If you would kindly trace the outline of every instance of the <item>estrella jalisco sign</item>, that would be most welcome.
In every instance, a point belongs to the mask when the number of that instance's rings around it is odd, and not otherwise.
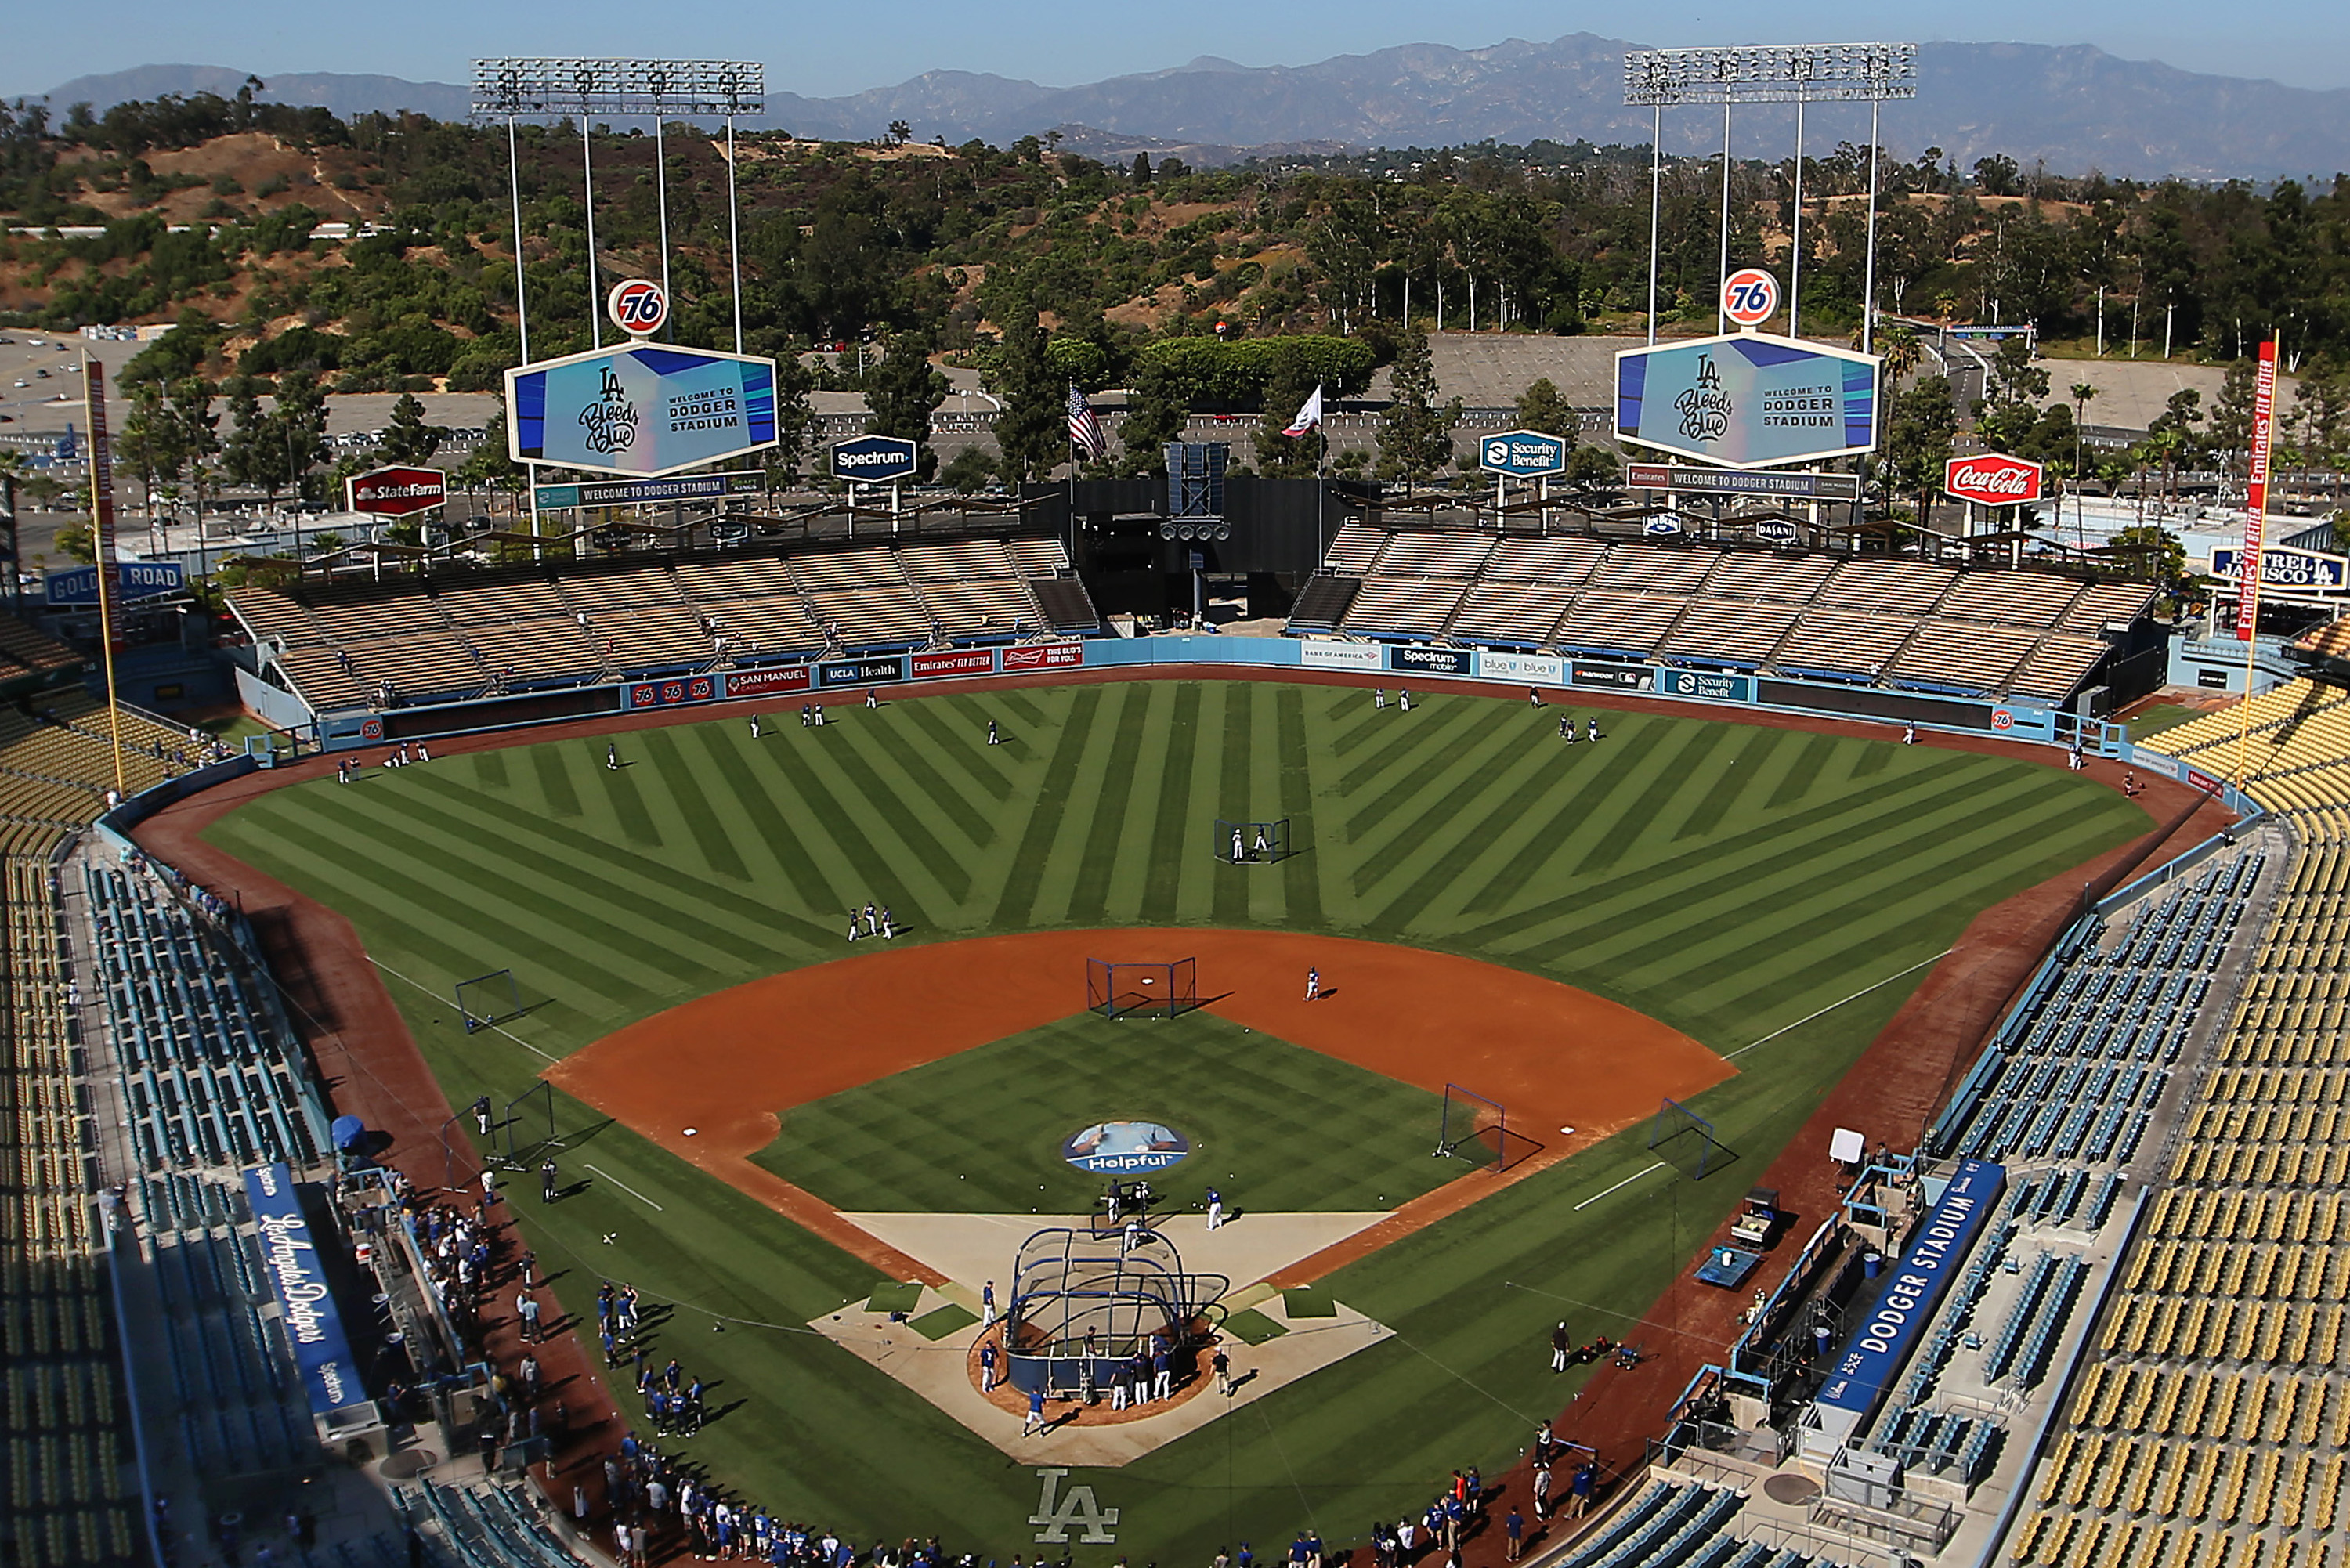
[[[1619,351],[1617,357],[1617,439],[1733,469],[1749,469],[1817,461],[1874,450],[1877,442],[1879,358],[1760,333],[1743,333]]]

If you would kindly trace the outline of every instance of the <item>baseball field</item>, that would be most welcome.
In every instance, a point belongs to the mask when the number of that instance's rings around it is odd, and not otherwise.
[[[1384,1326],[1378,1341],[1122,1465],[1075,1473],[1120,1521],[1085,1557],[1201,1562],[1243,1537],[1264,1552],[1309,1522],[1336,1542],[1420,1505],[1454,1466],[1503,1470],[1575,1385],[1547,1372],[1548,1326],[1565,1317],[1582,1339],[1634,1322],[1977,911],[2141,833],[2138,808],[2065,770],[1975,753],[1629,711],[1602,714],[1602,741],[1562,744],[1555,707],[1439,694],[1401,713],[1354,688],[1269,682],[1145,680],[900,698],[808,731],[781,711],[754,740],[743,715],[621,735],[616,770],[600,738],[525,743],[272,791],[213,824],[208,839],[348,916],[452,1103],[519,1101],[551,1074],[568,1196],[517,1204],[567,1309],[590,1314],[598,1278],[627,1278],[669,1312],[655,1345],[703,1375],[717,1417],[691,1446],[726,1484],[785,1514],[864,1538],[936,1532],[998,1556],[1029,1549],[1051,1437],[1017,1459],[813,1326],[891,1282],[875,1252],[792,1220],[776,1189],[843,1211],[1066,1213],[1089,1182],[1059,1158],[1060,1139],[1106,1117],[1148,1117],[1184,1130],[1196,1152],[1160,1179],[1181,1199],[1215,1181],[1242,1214],[1421,1207],[1438,1219],[1317,1272],[1316,1289]],[[1092,1017],[1077,954],[1162,960],[1196,930],[1202,1010],[1174,1022]],[[1468,1160],[1430,1160],[1444,1082],[1502,1099],[1543,1155],[1504,1179]],[[1726,1155],[1702,1182],[1651,1170],[1647,1122],[1622,1110],[1662,1072],[1711,1123]],[[725,1161],[584,1069],[602,1042],[655,1064],[645,1104],[712,1104],[731,1119]],[[458,980],[510,968],[526,1011],[494,1030],[466,1033],[450,997]],[[1289,819],[1295,855],[1275,866],[1223,864],[1217,819]],[[1555,1054],[1538,1000],[1489,1025],[1486,995],[1557,995]],[[848,914],[887,904],[899,934],[848,946]],[[1305,1012],[1295,954],[1336,994]],[[1018,998],[994,1013],[962,992]]]

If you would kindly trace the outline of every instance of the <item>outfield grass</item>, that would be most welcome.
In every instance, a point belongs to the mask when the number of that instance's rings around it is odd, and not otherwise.
[[[209,836],[351,918],[454,1103],[519,1095],[544,1063],[513,1042],[457,1028],[447,987],[503,964],[550,1001],[511,1027],[558,1057],[622,1023],[722,986],[840,954],[847,909],[887,901],[918,940],[1052,927],[1182,922],[1390,937],[1538,971],[1644,1010],[1723,1053],[1773,1035],[1698,1104],[1739,1159],[1701,1185],[1650,1175],[1581,1211],[1575,1207],[1650,1164],[1638,1131],[1623,1135],[1330,1276],[1328,1293],[1396,1331],[1379,1345],[1119,1470],[1083,1476],[1123,1516],[1118,1546],[1080,1552],[1201,1562],[1239,1535],[1264,1544],[1310,1519],[1334,1542],[1419,1505],[1455,1465],[1502,1470],[1581,1377],[1546,1373],[1548,1324],[1615,1334],[1646,1306],[1916,984],[1899,980],[1785,1033],[1774,1033],[1942,950],[1980,908],[2142,832],[2137,808],[2068,772],[1970,753],[1625,711],[1607,715],[1602,744],[1562,746],[1554,713],[1484,698],[1431,697],[1404,716],[1350,689],[1217,681],[1090,685],[905,701],[753,742],[741,718],[622,736],[626,769],[606,771],[602,740],[551,742],[276,791],[215,824]],[[872,1293],[873,1272],[623,1129],[598,1125],[581,1157],[650,1204],[601,1181],[549,1211],[517,1202],[542,1258],[571,1260],[556,1288],[575,1313],[610,1272],[681,1307],[663,1345],[744,1402],[697,1441],[695,1457],[770,1507],[858,1533],[941,1532],[998,1555],[1028,1548],[1038,1480],[865,1365],[797,1325]],[[1213,821],[1290,815],[1301,855],[1276,868],[1218,867]],[[1001,721],[1009,743],[983,746],[986,719]],[[566,1101],[569,1126],[600,1122]]]
[[[1093,1119],[1162,1122],[1191,1140],[1191,1153],[1152,1180],[1160,1192],[1193,1194],[1211,1183],[1263,1211],[1387,1210],[1463,1173],[1465,1164],[1430,1159],[1442,1106],[1438,1096],[1200,1011],[1177,1018],[1110,1022],[1087,1012],[792,1109],[758,1163],[846,1210],[1083,1214],[1102,1192],[1104,1179],[1075,1168],[1062,1158],[1062,1142]]]
[[[2178,704],[2157,703],[2141,710],[2127,721],[2127,731],[2131,741],[2139,741],[2201,716],[2205,710]]]

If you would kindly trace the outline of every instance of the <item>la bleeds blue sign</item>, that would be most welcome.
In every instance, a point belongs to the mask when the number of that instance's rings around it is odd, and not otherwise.
[[[1862,1321],[1846,1351],[1829,1372],[1815,1402],[1866,1416],[1880,1399],[1999,1200],[2006,1179],[2003,1165],[1972,1160],[1961,1164],[1920,1230],[1905,1251],[1873,1308]]]
[[[1617,437],[1625,441],[1737,470],[1822,460],[1872,450],[1876,447],[1879,358],[1764,334],[1746,333],[1620,351],[1617,357]]]
[[[245,1178],[265,1265],[284,1314],[284,1326],[314,1413],[324,1414],[362,1402],[366,1397],[327,1279],[311,1226],[301,1207],[289,1168],[281,1162],[247,1169]]]

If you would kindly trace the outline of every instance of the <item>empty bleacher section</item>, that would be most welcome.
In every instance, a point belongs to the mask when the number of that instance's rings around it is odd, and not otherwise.
[[[1099,618],[1056,539],[979,537],[943,543],[867,545],[778,555],[733,554],[652,565],[512,566],[394,586],[355,584],[283,590],[248,586],[231,592],[231,608],[296,691],[317,711],[453,700],[495,691],[588,683],[743,663],[1100,630]]]
[[[549,1530],[517,1488],[491,1481],[454,1486],[424,1478],[411,1488],[394,1490],[393,1502],[420,1537],[439,1546],[447,1559],[465,1568],[576,1568],[581,1561]]]
[[[1321,571],[1302,592],[1289,623],[1292,632],[1460,642],[1887,685],[1971,697],[2028,696],[2058,702],[2080,690],[2112,649],[2100,633],[2137,622],[2150,610],[2154,590],[2139,584],[2089,584],[2054,573],[2011,569],[1970,572],[1887,557],[1810,556],[1693,545],[1669,546],[1584,536],[1494,536],[1484,533],[1390,530],[1349,521],[1331,542]]]
[[[2342,742],[2342,691],[2298,681],[2159,735],[2152,744],[2220,774],[2235,770],[2240,726],[2248,725],[2246,790],[2277,815],[2297,841],[2291,868],[2168,1162],[2168,1185],[2148,1204],[2058,1437],[2030,1485],[2031,1512],[2008,1550],[2015,1563],[2340,1563],[2350,1516],[2344,1492],[2350,1402],[2339,1373],[2350,1350],[2350,1119],[2341,1109],[2350,1081],[2350,970],[2343,961],[2350,921],[2350,753]]]
[[[87,1111],[78,1094],[60,919],[46,852],[56,833],[20,825],[8,828],[4,878],[8,938],[0,962],[6,1005],[0,1014],[0,1349],[8,1426],[0,1451],[0,1559],[26,1565],[143,1562],[143,1539],[135,1535],[140,1502],[124,1480],[132,1449],[116,1367],[112,1317],[85,1154]]]
[[[92,864],[86,877],[105,1005],[112,1028],[129,1107],[132,1145],[145,1171],[203,1166],[240,1167],[278,1160],[298,1167],[318,1162],[328,1151],[327,1119],[298,1044],[283,1025],[261,971],[221,934],[204,929],[172,893],[149,875]]]
[[[317,1443],[279,1316],[260,1307],[269,1297],[243,1191],[222,1179],[167,1172],[144,1178],[139,1184],[144,1227],[142,1251],[151,1255],[151,1276],[163,1314],[160,1333],[171,1380],[166,1408],[149,1411],[150,1418],[172,1434],[195,1469],[213,1478],[294,1470],[316,1462]]]

